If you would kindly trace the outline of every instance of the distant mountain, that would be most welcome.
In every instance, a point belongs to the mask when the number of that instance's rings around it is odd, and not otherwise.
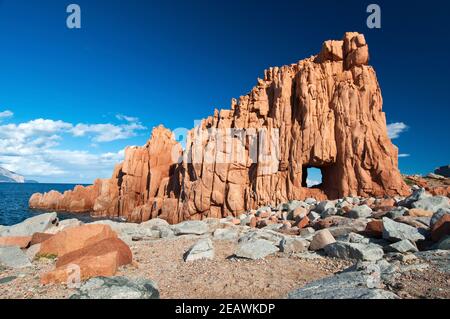
[[[4,168],[0,167],[0,183],[37,183],[36,181],[30,180],[25,179],[25,177],[10,171]]]

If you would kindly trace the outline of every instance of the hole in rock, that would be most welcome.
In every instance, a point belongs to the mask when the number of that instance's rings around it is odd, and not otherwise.
[[[322,175],[322,171],[320,168],[304,166],[303,169],[303,174],[302,187],[313,188],[319,188],[321,187],[323,182]]]

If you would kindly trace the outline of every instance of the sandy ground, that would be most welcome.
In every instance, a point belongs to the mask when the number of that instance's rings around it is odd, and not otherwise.
[[[353,262],[325,257],[311,259],[303,255],[291,255],[278,253],[263,260],[253,261],[232,258],[236,243],[224,241],[214,241],[215,253],[215,260],[203,260],[186,263],[181,257],[192,245],[198,241],[199,237],[182,236],[171,239],[134,242],[130,245],[134,256],[134,264],[120,269],[117,275],[133,278],[142,277],[154,280],[159,286],[161,298],[174,298],[178,299],[231,298],[240,299],[257,298],[284,298],[287,293],[312,281],[329,276],[350,266]],[[39,275],[44,272],[53,269],[55,260],[43,260],[33,262],[33,268],[18,270],[0,270],[0,298],[38,299],[43,298],[68,298],[75,291],[63,285],[42,286],[39,282]],[[412,271],[402,275],[397,284],[389,288],[403,298],[450,298],[450,275],[442,272],[435,267],[422,271]]]
[[[290,291],[314,280],[328,276],[351,265],[348,261],[323,258],[312,260],[291,255],[279,253],[257,261],[229,258],[234,253],[236,243],[224,241],[214,241],[215,253],[215,260],[203,260],[185,263],[182,258],[183,254],[200,239],[186,236],[176,238],[154,241],[133,242],[130,247],[134,256],[134,264],[120,269],[117,275],[133,278],[142,277],[154,280],[159,286],[161,298],[192,298],[196,299],[213,298],[283,298]],[[54,285],[42,286],[39,282],[39,274],[54,268],[54,261],[42,259],[33,263],[33,268],[18,270],[4,270],[0,272],[0,298],[66,298],[74,293],[74,289],[69,289],[63,285]]]

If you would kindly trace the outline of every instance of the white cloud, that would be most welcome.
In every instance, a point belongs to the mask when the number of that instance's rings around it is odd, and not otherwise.
[[[1,123],[2,119],[11,117],[15,114],[14,113],[8,110],[6,110],[1,112],[0,113],[0,121]]]
[[[312,187],[318,185],[322,184],[321,183],[320,181],[307,179],[307,185],[308,187]]]
[[[398,156],[399,158],[403,158],[410,157],[410,154],[399,154]]]
[[[139,119],[135,117],[132,117],[121,114],[117,114],[116,117],[119,120],[131,122],[139,122]]]
[[[126,139],[136,136],[136,131],[147,129],[143,126],[137,122],[123,125],[103,124],[77,124],[71,131],[72,134],[77,137],[89,135],[93,135],[92,140],[99,143],[105,142],[109,142],[117,140]]]
[[[63,182],[91,182],[98,177],[105,178],[111,175],[115,164],[123,160],[125,151],[111,152],[96,152],[85,150],[61,149],[65,137],[69,136],[80,137],[84,136],[89,139],[85,144],[87,149],[92,142],[103,143],[131,137],[137,135],[136,131],[146,129],[138,120],[117,125],[111,124],[88,124],[80,123],[75,125],[71,123],[46,119],[37,119],[22,123],[0,125],[0,166],[26,176],[26,177],[48,182],[54,181]]]
[[[402,133],[408,129],[408,127],[405,123],[401,122],[398,122],[394,123],[387,125],[388,132],[388,136],[392,139],[395,139],[399,137],[401,133]]]

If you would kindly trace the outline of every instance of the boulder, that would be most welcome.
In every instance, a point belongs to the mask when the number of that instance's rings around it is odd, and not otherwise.
[[[371,275],[361,271],[355,271],[353,272],[346,272],[312,282],[300,288],[289,293],[287,297],[289,299],[372,299],[399,299],[399,297],[393,293],[379,288],[370,288],[368,283],[372,280]]]
[[[365,229],[364,232],[367,236],[378,238],[382,238],[383,234],[383,221],[381,220],[372,220],[367,224]]]
[[[117,234],[109,226],[97,224],[88,224],[82,226],[70,228],[59,232],[49,239],[41,243],[41,248],[38,254],[41,255],[51,255],[62,256],[71,252],[81,249],[106,239],[117,238]]]
[[[32,238],[30,236],[26,236],[24,237],[0,237],[0,247],[5,247],[14,246],[24,249],[22,248],[27,248],[30,244]]]
[[[257,240],[261,239],[266,240],[270,242],[274,245],[279,245],[280,241],[286,238],[286,236],[278,232],[273,231],[271,230],[262,229],[258,230],[251,230],[242,235],[239,239],[239,243],[251,242]]]
[[[39,244],[53,237],[54,236],[53,234],[45,233],[36,233],[31,237],[30,246],[34,245]]]
[[[309,247],[310,250],[314,251],[322,249],[328,245],[333,243],[337,241],[335,239],[333,236],[329,231],[328,229],[324,229],[316,232],[313,238]]]
[[[24,237],[31,236],[35,233],[40,232],[45,232],[49,228],[53,226],[58,223],[57,213],[48,213],[46,214],[38,215],[28,219],[18,224],[11,226],[7,227],[0,231],[0,237]]]
[[[414,242],[425,239],[425,237],[419,232],[417,228],[401,223],[396,222],[386,217],[382,219],[383,223],[383,239],[390,240],[388,241],[395,242],[400,241],[405,239]]]
[[[402,240],[400,241],[384,247],[384,250],[388,252],[393,252],[404,253],[413,252],[411,253],[418,252],[418,250],[415,244],[408,240]]]
[[[214,250],[212,241],[208,238],[209,239],[205,239],[201,240],[194,245],[187,251],[183,257],[184,261],[187,262],[203,259],[214,259]]]
[[[62,267],[71,264],[77,264],[77,261],[85,257],[92,256],[99,256],[107,254],[111,252],[117,252],[117,265],[118,267],[126,265],[132,263],[132,253],[130,249],[123,241],[118,238],[108,238],[77,250],[70,252],[57,258],[56,267]]]
[[[444,214],[433,226],[431,230],[431,237],[433,241],[438,241],[447,236],[450,235],[450,214]]]
[[[22,250],[19,247],[15,246],[12,246],[8,247],[0,247],[0,266],[3,266],[11,268],[21,268],[30,267],[32,266],[29,260]]]
[[[433,197],[429,197],[413,202],[411,205],[412,208],[416,208],[429,211],[436,212],[440,209],[450,209],[450,201],[448,197],[440,196],[435,196]]]
[[[346,259],[351,259],[367,261],[376,261],[383,258],[384,253],[382,248],[380,246],[372,244],[349,243],[345,242],[335,242],[324,247],[324,251],[328,256],[337,258]]]
[[[314,222],[320,219],[321,217],[321,215],[313,211],[312,211],[306,216],[309,218],[310,222]]]
[[[430,221],[430,227],[433,227],[444,215],[449,214],[450,214],[450,209],[448,210],[444,209],[440,209],[435,213],[434,213]]]
[[[109,238],[59,257],[56,264],[56,269],[41,276],[41,283],[45,285],[51,283],[67,283],[73,280],[77,281],[82,281],[93,277],[104,276],[113,276],[117,271],[118,267],[132,263],[132,253],[128,246],[121,240],[117,238]]]
[[[214,231],[213,236],[214,239],[218,240],[237,241],[239,237],[239,235],[238,230],[231,228],[225,228],[223,229],[218,229]]]
[[[410,209],[406,214],[407,216],[416,217],[432,217],[434,213],[432,211],[422,210],[424,209],[412,208],[414,209]]]
[[[331,201],[325,200],[327,201],[323,201],[316,205],[316,206],[314,209],[314,211],[320,215],[326,211],[326,210],[331,208],[335,208],[336,203],[335,201]]]
[[[299,238],[289,238],[282,240],[280,243],[280,251],[286,253],[298,253],[308,251],[308,249],[310,245],[309,241]]]
[[[350,218],[356,219],[361,218],[366,218],[370,217],[372,213],[372,209],[366,205],[361,205],[363,206],[358,206],[354,207],[348,212],[346,216]]]
[[[146,221],[140,224],[140,226],[144,228],[157,229],[160,227],[170,226],[169,225],[169,224],[166,220],[158,218],[157,218]]]
[[[409,210],[405,207],[399,206],[400,207],[396,207],[388,211],[384,216],[392,219],[398,218],[396,217],[401,217],[407,214]]]
[[[202,235],[207,233],[208,231],[208,227],[206,223],[201,221],[186,221],[176,225],[171,226],[173,231],[176,236],[185,235]]]
[[[425,189],[424,188],[420,188],[418,189],[413,191],[413,192],[411,195],[407,197],[403,200],[398,203],[399,206],[403,206],[409,208],[413,208],[412,205],[415,202],[431,197],[431,195],[427,193]]]
[[[127,299],[159,299],[160,294],[157,284],[151,280],[145,279],[144,278],[132,279],[124,277],[97,277],[89,280],[82,284],[78,291],[69,298],[72,299],[117,299],[122,300]]]
[[[235,256],[240,258],[253,259],[251,260],[262,259],[267,256],[279,251],[279,250],[272,242],[262,239],[255,239],[257,240],[241,243],[236,250]]]

